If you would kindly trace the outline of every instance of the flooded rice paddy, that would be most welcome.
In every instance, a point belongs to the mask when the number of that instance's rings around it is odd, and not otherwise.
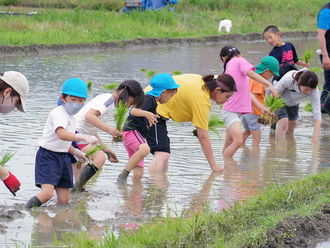
[[[208,203],[211,209],[218,210],[227,207],[235,202],[252,196],[275,181],[280,184],[308,176],[328,168],[329,164],[329,116],[323,114],[322,127],[318,146],[312,146],[311,141],[313,134],[312,114],[304,111],[300,108],[300,119],[294,135],[288,136],[285,142],[275,145],[274,134],[268,126],[263,129],[260,147],[251,147],[251,139],[247,140],[246,145],[239,149],[232,159],[222,159],[221,152],[224,143],[225,129],[219,128],[221,138],[211,133],[213,151],[219,164],[225,167],[224,173],[212,173],[197,139],[192,134],[194,127],[189,123],[168,122],[168,129],[171,140],[171,158],[167,172],[152,175],[148,174],[147,167],[152,158],[150,154],[146,159],[145,173],[141,181],[132,182],[129,178],[127,189],[118,188],[115,180],[129,159],[123,144],[112,145],[110,136],[100,131],[101,138],[116,152],[120,162],[116,164],[106,163],[102,171],[91,180],[87,187],[89,194],[72,195],[69,206],[55,206],[56,199],[53,199],[34,212],[23,210],[24,204],[40,190],[34,186],[34,162],[39,140],[49,112],[56,106],[63,82],[72,77],[79,77],[86,81],[92,81],[93,85],[87,101],[99,94],[106,92],[101,86],[111,83],[131,79],[139,81],[145,88],[150,82],[138,69],[143,68],[170,73],[177,69],[184,73],[209,74],[221,74],[223,70],[219,57],[219,51],[225,44],[216,45],[169,48],[114,50],[86,53],[18,56],[6,56],[1,58],[0,71],[16,70],[26,75],[30,83],[30,92],[27,102],[28,113],[24,114],[16,110],[10,114],[0,116],[1,141],[0,151],[16,151],[15,157],[8,163],[8,169],[12,171],[22,183],[21,188],[16,197],[12,197],[4,185],[0,186],[0,246],[12,246],[16,243],[22,246],[32,243],[38,246],[45,246],[55,241],[54,233],[59,241],[66,232],[76,233],[82,230],[89,232],[92,237],[101,237],[107,226],[117,233],[122,227],[128,229],[138,229],[140,224],[159,216],[168,214],[189,217],[194,211],[203,211],[203,205]],[[263,57],[268,55],[271,48],[265,41],[244,43],[231,43],[239,48],[244,58],[256,66]],[[295,45],[298,55],[302,56],[306,48],[318,50],[318,41],[314,40],[296,40],[290,41]],[[315,52],[312,57],[311,67],[322,67]],[[213,105],[211,113],[221,115],[218,105]],[[321,85],[324,81],[323,74],[319,73]],[[114,125],[113,117],[107,124]]]

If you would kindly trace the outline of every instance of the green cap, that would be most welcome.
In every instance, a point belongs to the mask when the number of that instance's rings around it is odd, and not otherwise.
[[[278,60],[275,57],[271,56],[267,56],[262,59],[260,64],[256,66],[255,67],[256,70],[254,71],[258,74],[259,74],[263,73],[266,69],[268,69],[272,72],[277,76],[279,76],[279,68],[280,68]]]

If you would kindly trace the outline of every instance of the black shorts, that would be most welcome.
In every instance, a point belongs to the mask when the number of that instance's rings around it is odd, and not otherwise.
[[[288,118],[290,122],[291,121],[294,121],[298,119],[299,117],[299,103],[298,105],[292,106],[285,106],[277,110],[276,113],[278,117],[278,121],[279,120],[283,118]]]
[[[170,153],[170,140],[168,136],[167,128],[166,123],[167,119],[162,117],[159,117],[157,123],[151,127],[149,129],[146,139],[148,144],[150,148],[150,152],[153,154],[158,151]]]

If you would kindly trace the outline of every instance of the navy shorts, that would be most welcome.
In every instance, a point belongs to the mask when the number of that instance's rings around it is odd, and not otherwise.
[[[69,157],[68,157],[67,153],[62,153],[50,151],[41,147],[40,147],[38,151],[36,156],[35,169],[35,183],[37,187],[41,187],[41,184],[51,184],[56,187],[65,188],[74,188],[73,179],[73,175],[72,168]]]
[[[166,123],[167,119],[162,117],[161,116],[156,124],[157,125],[152,125],[149,130],[146,139],[148,144],[150,148],[150,152],[153,154],[158,151],[170,153],[170,140],[168,136],[167,128]]]
[[[283,118],[288,118],[290,122],[291,121],[294,121],[298,119],[299,117],[299,103],[298,105],[292,106],[285,106],[277,110],[276,113],[278,117],[278,121],[279,120]]]
[[[67,153],[69,158],[70,158],[71,163],[76,163],[77,161],[75,157],[70,153]],[[80,151],[80,149],[75,141],[70,144],[75,148],[79,149]]]

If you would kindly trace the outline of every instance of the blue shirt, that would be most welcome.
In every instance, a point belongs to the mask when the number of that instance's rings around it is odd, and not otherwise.
[[[330,2],[329,2],[323,6],[320,11],[318,15],[318,28],[320,29],[327,30],[326,34],[325,35],[326,43],[326,47],[329,53],[330,51]]]

